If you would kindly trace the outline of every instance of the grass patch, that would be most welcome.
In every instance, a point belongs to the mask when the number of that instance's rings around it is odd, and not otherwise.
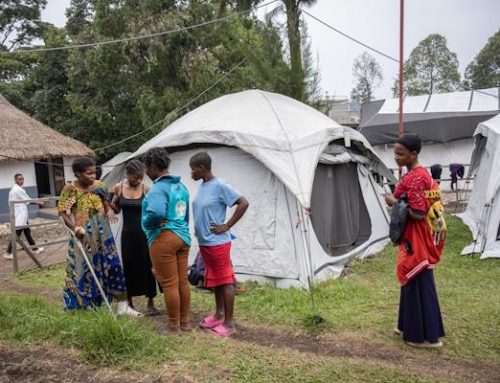
[[[176,339],[159,337],[151,328],[151,322],[146,319],[134,320],[123,318],[118,322],[125,330],[125,339],[121,335],[119,327],[104,310],[64,313],[60,304],[50,303],[40,298],[0,293],[0,339],[27,344],[50,341],[65,347],[79,348],[87,360],[144,369],[157,363],[168,362],[181,375],[196,381],[269,382],[316,382],[330,380],[369,382],[378,381],[402,382],[407,381],[424,381],[421,376],[375,365],[298,353],[291,350],[265,347],[229,340],[220,340],[199,332]],[[322,331],[325,336],[343,333],[353,334],[405,353],[419,353],[408,349],[390,333],[396,322],[400,288],[395,276],[395,249],[389,245],[379,256],[365,261],[356,261],[351,264],[354,273],[346,277],[319,284],[314,292],[316,311],[312,309],[310,292],[298,289],[279,290],[269,286],[246,283],[247,293],[236,296],[236,317],[258,326],[269,326],[288,330]],[[442,260],[436,270],[436,281],[447,334],[444,347],[439,353],[455,359],[500,361],[500,345],[497,338],[500,325],[500,262],[496,260],[481,260],[477,257],[462,257],[459,252],[471,241],[470,232],[456,217],[448,217],[449,233]],[[52,268],[18,275],[17,282],[27,286],[60,289],[64,275],[63,265]],[[194,292],[191,297],[193,310],[209,312],[213,309],[213,295]],[[313,315],[319,315],[325,320],[317,325],[313,321]]]
[[[73,347],[81,350],[85,358],[91,362],[107,364],[126,364],[132,360],[143,361],[151,361],[152,357],[162,360],[173,350],[161,344],[151,328],[129,318],[119,318],[118,322],[114,321],[110,313],[103,309],[64,313],[60,305],[55,305],[42,298],[17,294],[6,294],[0,293],[0,337],[5,340],[17,343],[31,344],[49,341],[57,343],[65,347]]]
[[[363,261],[354,261],[351,266],[355,274],[319,284],[314,292],[316,312],[312,309],[310,292],[298,289],[283,290],[251,283],[246,284],[248,293],[236,297],[236,316],[263,325],[285,326],[294,329],[318,329],[328,332],[354,331],[383,342],[391,341],[388,335],[396,324],[400,287],[395,275],[395,248],[389,245],[379,256]],[[500,361],[500,344],[498,340],[498,331],[500,324],[500,294],[500,260],[480,260],[478,256],[466,257],[460,255],[462,248],[473,240],[466,226],[457,218],[449,216],[448,220],[449,232],[442,259],[435,272],[436,282],[447,335],[445,339],[446,345],[443,352],[454,357],[485,359]],[[213,296],[205,294],[193,294],[194,307],[209,311],[213,306]],[[319,314],[326,321],[317,326],[312,324],[311,316]]]
[[[49,288],[54,290],[58,289],[62,291],[64,285],[65,269],[65,264],[59,264],[46,267],[42,269],[33,269],[29,271],[21,272],[16,275],[16,280],[20,282],[24,285],[28,287],[39,288]]]
[[[121,317],[117,324],[105,310],[64,313],[60,308],[44,299],[25,295],[0,293],[0,339],[17,345],[22,344],[30,345],[51,342],[63,347],[79,349],[87,362],[104,366],[114,365],[150,373],[166,362],[169,376],[202,382],[220,381],[225,382],[316,382],[331,381],[354,382],[429,382],[414,373],[397,371],[393,368],[376,366],[363,361],[359,362],[304,354],[288,349],[269,348],[243,343],[230,339],[220,339],[200,331],[180,337],[162,337],[153,331],[147,319],[134,320]]]

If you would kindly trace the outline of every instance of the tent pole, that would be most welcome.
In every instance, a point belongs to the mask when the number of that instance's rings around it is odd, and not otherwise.
[[[403,90],[404,76],[403,72],[404,68],[404,0],[400,0],[400,41],[399,64],[399,129],[398,133],[400,138],[404,135],[403,116]]]

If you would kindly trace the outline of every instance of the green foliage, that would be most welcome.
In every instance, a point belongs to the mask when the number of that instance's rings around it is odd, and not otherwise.
[[[487,43],[481,50],[471,63],[467,67],[465,73],[465,80],[464,84],[467,89],[478,89],[492,87],[500,87],[500,30],[489,38]]]
[[[378,63],[371,55],[365,52],[354,60],[353,67],[353,75],[356,80],[356,84],[351,93],[351,98],[363,102],[368,102],[372,100],[374,88],[380,85],[383,79],[382,70],[381,66]]]
[[[456,90],[460,87],[460,75],[458,71],[458,60],[456,54],[450,51],[447,46],[447,41],[444,36],[437,34],[431,34],[419,43],[412,51],[409,58],[404,65],[404,95],[413,96],[427,94],[452,92]],[[395,97],[398,95],[399,90],[398,86],[399,82],[397,78],[392,89]]]
[[[33,39],[41,37],[46,25],[40,19],[42,10],[46,4],[46,0],[2,0],[0,3],[0,52],[10,52],[25,46],[30,43]],[[25,76],[36,61],[34,56],[29,54],[19,55],[14,55],[0,54],[0,91],[15,102],[22,104],[23,92],[22,87],[16,86],[8,87],[4,84],[10,84]]]
[[[46,0],[3,0],[0,3],[0,51],[10,51],[30,43],[35,38],[40,37],[43,28],[43,24],[40,19],[42,10],[44,9],[47,2]]]
[[[260,22],[252,12],[239,17],[235,12],[249,9],[260,1],[185,1],[163,0],[126,1],[120,0],[72,0],[66,14],[68,18],[65,30],[48,25],[37,31],[47,47],[53,47],[109,40],[173,30],[213,20],[222,12],[227,16],[233,16],[224,21],[199,28],[152,38],[86,48],[38,53],[25,53],[13,56],[0,56],[0,91],[15,105],[53,128],[82,141],[94,149],[110,147],[97,152],[101,160],[105,160],[124,150],[132,151],[175,119],[204,103],[224,94],[255,88],[277,92],[312,102],[319,92],[319,77],[305,33],[302,39],[299,28],[300,14],[299,4],[308,4],[314,1],[282,0],[288,19],[298,23],[287,23],[290,51],[290,65],[286,59],[286,52],[280,31],[272,21]],[[37,6],[32,16],[35,20],[45,2],[41,0],[31,0],[31,7]],[[118,142],[133,135],[138,136],[119,145]],[[217,85],[205,93],[216,81]]]

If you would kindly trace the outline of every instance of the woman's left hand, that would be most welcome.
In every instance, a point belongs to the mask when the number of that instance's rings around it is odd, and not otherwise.
[[[397,200],[392,194],[389,194],[385,195],[385,200],[387,204],[387,205],[391,206],[395,204],[397,201]]]
[[[220,224],[222,225],[217,225],[211,228],[211,232],[215,234],[222,234],[230,230],[229,226],[226,224]]]

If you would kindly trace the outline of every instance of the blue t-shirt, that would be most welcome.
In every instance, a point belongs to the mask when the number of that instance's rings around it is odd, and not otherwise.
[[[215,177],[209,181],[202,183],[193,202],[193,215],[195,231],[196,236],[200,245],[205,246],[214,246],[223,244],[231,241],[231,235],[229,231],[222,234],[215,234],[210,231],[210,225],[215,224],[219,225],[225,223],[226,219],[227,208],[232,207],[241,196],[241,194],[224,180]]]
[[[148,243],[150,246],[163,230],[170,230],[184,241],[186,245],[191,246],[191,241],[188,224],[189,222],[189,194],[186,188],[180,181],[180,177],[172,176],[164,176],[154,181],[153,185],[148,193],[143,200],[142,207],[142,228],[146,235]]]

